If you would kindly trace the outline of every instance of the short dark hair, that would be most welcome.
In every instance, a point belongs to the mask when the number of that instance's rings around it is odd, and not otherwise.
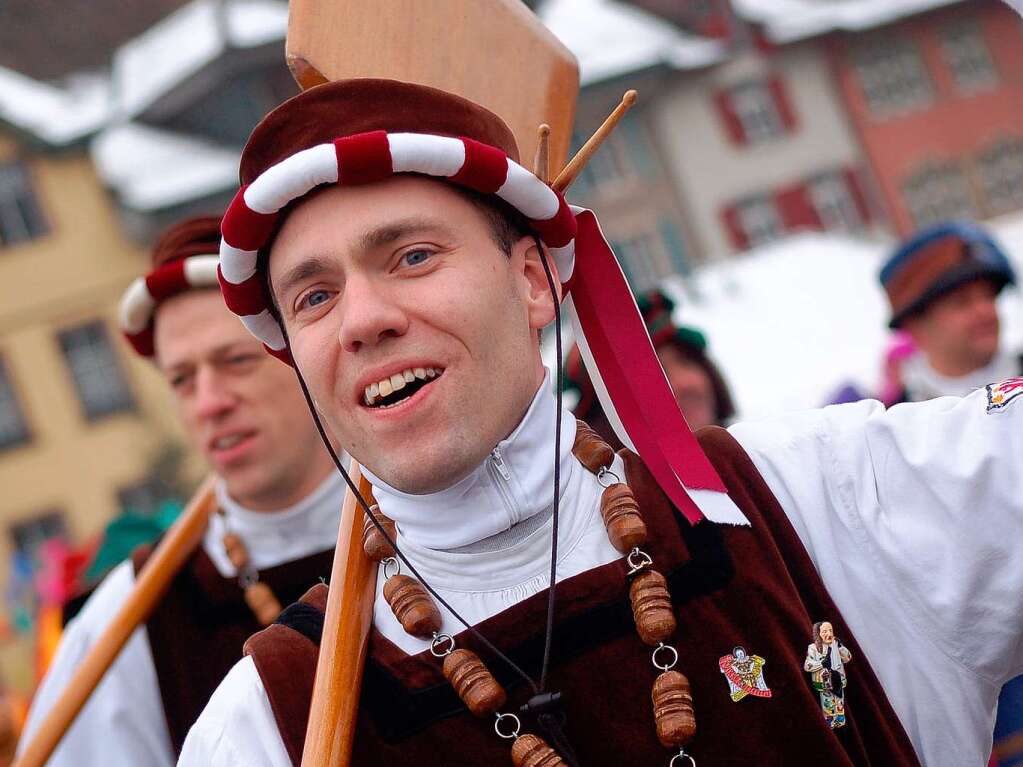
[[[484,217],[490,229],[492,239],[505,254],[510,256],[512,247],[520,238],[533,234],[525,215],[497,196],[481,193],[465,187],[454,186],[455,190],[471,203]]]

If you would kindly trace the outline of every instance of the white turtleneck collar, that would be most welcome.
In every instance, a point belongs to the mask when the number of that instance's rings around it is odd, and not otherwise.
[[[396,522],[400,537],[427,549],[448,550],[468,545],[502,532],[544,510],[553,503],[554,441],[556,402],[548,372],[520,424],[510,435],[495,446],[489,457],[470,474],[453,486],[435,493],[415,495],[396,490],[368,471],[363,471],[373,486],[376,500],[384,514]],[[564,492],[574,458],[571,452],[576,428],[575,418],[566,410],[562,417],[560,455],[562,492]]]
[[[343,480],[338,473],[331,471],[330,475],[310,494],[292,506],[273,512],[257,512],[245,508],[229,496],[223,481],[218,482],[215,489],[218,503],[223,514],[213,514],[203,538],[203,547],[221,575],[231,577],[235,575],[235,569],[228,559],[222,541],[223,535],[229,530],[238,534],[246,544],[253,566],[258,570],[269,568],[331,548],[336,544],[341,505],[345,487]]]
[[[964,396],[979,388],[1020,374],[1019,361],[1015,356],[999,352],[989,364],[963,376],[951,377],[940,374],[930,365],[923,353],[917,352],[904,363],[902,375],[906,390],[911,401],[922,401],[943,396]]]

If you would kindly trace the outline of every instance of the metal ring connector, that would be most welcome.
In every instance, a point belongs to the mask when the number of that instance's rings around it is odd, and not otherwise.
[[[516,715],[509,713],[497,713],[494,728],[498,736],[505,739],[514,739],[520,736],[521,723],[519,719]],[[502,732],[501,727],[501,722],[509,719],[513,729],[508,733]]]
[[[680,752],[671,758],[668,767],[685,767],[686,763],[685,759],[688,760],[688,767],[696,767],[695,759],[680,748]]]
[[[400,563],[398,559],[394,557],[387,557],[380,562],[385,580],[396,575],[400,574],[401,570]],[[388,574],[388,567],[392,565],[394,569],[392,573]]]
[[[435,632],[431,643],[430,650],[431,654],[438,658],[442,658],[452,653],[455,648],[455,641],[450,635],[442,633]]]
[[[630,568],[627,575],[631,576],[643,569],[653,564],[653,561],[649,554],[636,547],[627,555],[627,563]]]
[[[612,471],[607,467],[601,467],[597,474],[597,480],[600,485],[605,488],[609,487],[615,484],[620,484],[621,480],[616,473]],[[605,482],[607,477],[611,477],[615,480],[613,482],[609,481]]]
[[[662,671],[667,671],[673,668],[678,663],[678,652],[673,646],[665,644],[662,642],[653,650],[651,658],[653,666]],[[666,651],[671,655],[671,660],[664,664],[658,663],[658,652]]]

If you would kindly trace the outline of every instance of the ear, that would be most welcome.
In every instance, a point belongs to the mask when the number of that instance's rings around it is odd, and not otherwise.
[[[554,294],[552,294],[540,250],[537,246],[537,241],[531,236],[521,237],[513,246],[511,256],[513,264],[521,264],[522,276],[523,299],[526,305],[530,328],[538,331],[552,322],[555,317],[555,301],[560,302],[562,297],[560,279],[554,259],[544,253],[554,285]]]

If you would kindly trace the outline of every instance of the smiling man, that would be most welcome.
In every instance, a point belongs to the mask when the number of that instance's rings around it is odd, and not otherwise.
[[[482,765],[542,765],[723,764],[960,765],[981,763],[988,749],[997,685],[1023,666],[1023,554],[1016,543],[1023,524],[1022,410],[1013,404],[1023,382],[1008,382],[971,397],[892,409],[862,403],[693,435],[685,428],[622,274],[589,211],[577,211],[518,164],[514,139],[499,118],[463,98],[421,86],[385,80],[352,80],[314,87],[277,108],[258,125],[243,152],[240,190],[225,217],[220,272],[225,300],[274,355],[296,367],[328,429],[365,466],[379,510],[394,521],[400,561],[381,566],[351,764]],[[180,763],[186,765],[299,765],[327,588],[320,585],[247,644],[248,656],[229,673],[187,738]],[[617,454],[556,406],[551,378],[541,364],[537,331],[552,322],[563,294],[588,366],[625,450]],[[855,659],[842,728],[830,727],[803,671],[805,638],[825,617]]]
[[[70,767],[173,765],[186,734],[216,686],[239,657],[246,637],[275,618],[280,604],[289,604],[330,571],[343,487],[318,436],[292,373],[267,356],[239,321],[227,311],[216,287],[216,253],[220,238],[219,218],[188,219],[168,231],[153,247],[153,270],[130,287],[122,303],[122,325],[135,350],[152,361],[168,382],[188,437],[218,476],[219,512],[211,521],[199,549],[193,554],[144,628],[137,629],[48,763]],[[71,675],[133,589],[136,575],[148,552],[141,551],[112,571],[66,630],[51,669],[37,692],[23,737],[25,742],[63,692]]]

